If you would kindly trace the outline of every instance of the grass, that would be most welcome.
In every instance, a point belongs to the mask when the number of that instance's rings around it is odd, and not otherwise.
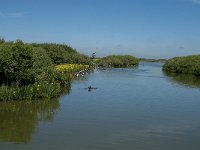
[[[0,100],[3,101],[21,100],[29,100],[41,98],[51,98],[57,96],[61,91],[61,85],[58,83],[57,82],[53,83],[43,82],[45,83],[36,83],[32,85],[22,86],[23,87],[13,86],[8,86],[2,85],[0,88]]]

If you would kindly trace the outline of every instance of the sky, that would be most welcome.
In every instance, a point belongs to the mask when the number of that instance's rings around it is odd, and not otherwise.
[[[129,54],[137,57],[150,58],[168,58],[187,55],[200,54],[200,0],[0,0],[0,36],[8,40],[13,40],[20,39],[26,42],[32,43],[33,42],[43,42],[64,43],[71,46],[81,53],[91,55],[94,51],[100,57],[112,54]]]

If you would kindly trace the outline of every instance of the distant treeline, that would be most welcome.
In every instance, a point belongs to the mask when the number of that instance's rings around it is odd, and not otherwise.
[[[139,58],[140,61],[151,62],[166,62],[168,60],[166,59],[153,59],[143,58]]]
[[[163,67],[163,70],[167,72],[175,73],[192,74],[198,76],[200,76],[200,55],[190,55],[192,56],[178,57],[177,57],[170,59],[167,61],[166,62]]]
[[[55,71],[55,66],[59,64],[81,64],[91,66],[92,62],[91,58],[85,55],[79,53],[71,47],[64,44],[43,43],[43,44],[34,43],[30,44],[24,43],[20,40],[16,40],[15,42],[7,42],[0,38],[0,100],[26,99],[47,98],[55,96],[62,91],[61,86],[69,87],[70,83],[70,78],[68,74],[63,75]]]
[[[102,58],[97,59],[95,62],[98,66],[103,67],[128,67],[136,65],[139,63],[139,59],[136,58],[136,57],[128,55],[109,55],[111,56],[107,56]]]

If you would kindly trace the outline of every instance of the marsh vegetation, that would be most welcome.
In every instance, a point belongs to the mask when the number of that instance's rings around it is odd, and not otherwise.
[[[110,55],[105,57],[104,57],[96,60],[95,62],[98,66],[103,67],[129,67],[133,66],[138,65],[139,61],[140,60],[135,57],[130,55]]]
[[[24,43],[20,40],[16,40],[15,42],[7,42],[1,39],[0,46],[0,100],[12,100],[27,99],[50,98],[56,96],[63,91],[63,88],[70,88],[71,77],[70,73],[80,70],[84,68],[84,66],[90,66],[92,63],[90,57],[81,54],[71,47],[63,44],[55,44],[49,43],[39,44],[35,43],[31,44]],[[63,64],[67,64],[70,63],[75,63],[78,65],[64,67],[70,69],[70,72],[62,72],[57,70],[57,65]]]
[[[170,59],[167,61],[166,62],[163,67],[163,69],[166,73],[167,72],[182,74],[192,74],[196,76],[200,76],[200,55],[190,55],[192,56],[178,57],[177,57]]]

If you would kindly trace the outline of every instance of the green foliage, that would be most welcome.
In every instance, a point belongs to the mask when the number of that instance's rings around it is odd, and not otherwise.
[[[70,89],[70,80],[69,76],[62,75],[61,77],[60,75],[55,77],[54,77],[53,81],[46,81],[38,82],[24,86],[18,87],[20,86],[6,86],[4,85],[0,86],[0,101],[4,101],[21,100],[29,100],[41,98],[50,98],[55,97],[60,93],[63,91],[62,87],[69,89]]]
[[[145,62],[166,62],[168,60],[164,59],[151,59],[145,58],[141,58],[138,60]]]
[[[62,74],[56,71],[54,66],[57,64],[64,63],[85,64],[90,65],[92,61],[88,56],[80,54],[75,50],[69,46],[62,44],[24,44],[22,40],[17,40],[14,42],[7,42],[4,41],[0,43],[0,100],[36,99],[39,98],[48,98],[55,97],[64,90],[70,91],[71,75],[68,73]]]
[[[45,72],[40,73],[35,80],[36,81],[32,84],[25,85],[21,86],[15,85],[8,86],[10,85],[4,85],[0,86],[0,101],[4,101],[19,100],[28,100],[42,98],[50,98],[55,97],[59,94],[64,90],[67,89],[67,91],[69,91],[71,87],[71,80],[72,78],[70,74],[63,74],[58,72],[53,68],[55,67],[49,67],[45,69],[47,70],[42,70]]]
[[[104,67],[128,67],[136,65],[139,63],[139,60],[133,56],[127,55],[112,55],[102,58],[96,60],[96,64],[99,66]]]
[[[52,65],[52,63],[50,59],[43,49],[40,48],[36,49],[31,46],[23,44],[23,42],[19,41],[17,41],[13,44],[1,44],[0,47],[0,76],[1,74],[0,84],[4,84],[9,85],[14,84],[20,86],[22,86],[34,83],[38,75],[48,66]]]
[[[62,44],[50,44],[46,43],[40,44],[33,43],[35,44],[31,44],[35,47],[39,47],[43,48],[51,59],[54,64],[58,64],[67,63],[71,64],[73,63],[80,64],[84,64],[91,65],[91,60],[88,56],[78,53],[76,50],[69,46]]]
[[[76,51],[70,47],[66,46],[67,45],[51,44],[33,44],[35,48],[36,47],[42,47],[46,52],[51,59],[54,64],[58,64],[63,63],[68,60],[68,56],[69,57],[68,55],[71,53],[76,53]]]
[[[73,64],[77,64],[90,65],[91,66],[92,65],[92,61],[91,61],[90,57],[87,56],[87,55],[76,53],[77,54],[73,54],[69,55],[71,59],[72,60],[68,59],[71,61],[67,62],[67,60],[65,63]]]
[[[163,67],[163,70],[167,72],[178,73],[188,74],[192,74],[198,76],[200,76],[200,55],[194,55],[190,56],[180,57],[173,58],[167,61],[166,62]]]

